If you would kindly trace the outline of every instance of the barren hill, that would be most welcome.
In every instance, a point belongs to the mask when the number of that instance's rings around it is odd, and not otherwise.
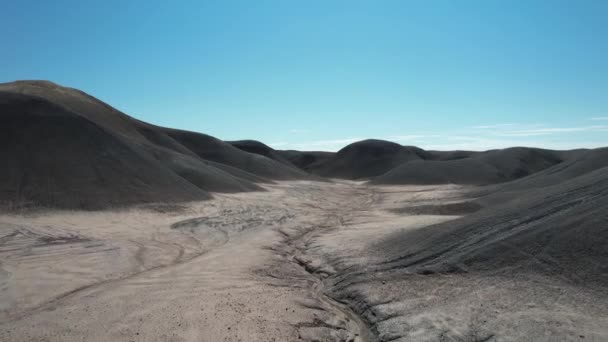
[[[6,165],[0,172],[0,202],[12,207],[29,206],[43,206],[93,209],[159,201],[191,201],[211,198],[210,192],[233,192],[262,190],[256,183],[269,182],[273,179],[287,179],[308,178],[307,174],[260,155],[248,153],[207,135],[158,127],[135,119],[79,90],[63,87],[47,81],[19,81],[0,85],[0,154]]]

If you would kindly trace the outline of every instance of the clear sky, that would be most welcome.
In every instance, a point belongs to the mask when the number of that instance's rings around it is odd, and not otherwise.
[[[316,1],[277,0],[273,1],[165,1],[157,0],[135,1],[20,0],[3,2],[0,8],[0,82],[22,79],[46,79],[85,91],[138,118],[155,124],[203,132],[225,140],[256,139],[280,149],[336,150],[353,141],[366,138],[380,138],[433,149],[487,149],[519,145],[560,148],[608,146],[608,1],[562,0],[532,0]]]

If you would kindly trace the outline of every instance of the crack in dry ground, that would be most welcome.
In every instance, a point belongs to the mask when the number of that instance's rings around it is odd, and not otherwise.
[[[359,342],[372,342],[377,340],[367,324],[347,303],[342,302],[331,296],[325,281],[328,277],[337,275],[332,265],[328,265],[308,259],[307,250],[315,238],[323,234],[339,229],[344,226],[348,215],[364,211],[375,202],[379,201],[379,195],[370,188],[365,188],[362,195],[362,188],[356,187],[348,205],[344,202],[342,206],[331,205],[325,206],[317,204],[309,204],[309,207],[321,212],[320,216],[325,217],[319,224],[293,229],[288,232],[280,228],[276,230],[282,237],[281,243],[270,247],[273,251],[282,256],[285,261],[296,265],[308,275],[306,283],[310,291],[310,297],[321,303],[312,308],[327,312],[337,324],[335,324],[316,318],[311,322],[297,323],[296,327],[301,330],[307,328],[324,328],[333,330],[334,334],[332,338],[338,341]],[[275,275],[270,271],[262,272],[266,276],[279,280],[284,280],[285,276]],[[312,198],[319,202],[323,201],[318,198]]]

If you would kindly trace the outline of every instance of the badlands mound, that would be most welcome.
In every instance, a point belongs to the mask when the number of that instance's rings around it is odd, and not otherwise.
[[[308,178],[307,174],[263,156],[246,152],[218,139],[202,134],[158,127],[135,119],[79,90],[63,87],[47,81],[20,81],[0,84],[0,154],[5,165],[0,171],[0,202],[6,207],[47,207],[97,209],[142,203],[166,201],[189,201],[211,198],[210,192],[233,192],[263,190],[257,183],[269,182],[273,179],[287,179]]]
[[[381,175],[394,168],[406,162],[425,159],[429,157],[428,152],[416,147],[403,146],[392,142],[380,140],[371,139],[357,142],[349,145],[343,148],[330,158],[312,168],[311,172],[325,177],[334,178],[357,179],[367,178]]]
[[[519,192],[496,203],[488,202],[483,196],[476,201],[483,204],[485,208],[456,220],[398,234],[385,241],[381,249],[389,254],[389,262],[383,267],[408,269],[423,274],[482,271],[503,272],[510,275],[514,272],[532,272],[554,277],[565,278],[572,282],[587,286],[594,284],[608,285],[608,251],[605,247],[608,243],[608,210],[608,167],[602,167],[565,181],[542,187],[537,187]]]
[[[506,182],[530,175],[558,164],[564,160],[561,152],[541,149],[517,147],[499,150],[492,150],[484,152],[463,154],[461,158],[442,160],[421,160],[404,163],[373,179],[371,183],[378,184],[444,184],[448,183],[461,184],[483,185]]]

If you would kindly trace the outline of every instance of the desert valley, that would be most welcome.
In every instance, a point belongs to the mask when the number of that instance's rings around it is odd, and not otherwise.
[[[608,341],[608,148],[557,151],[523,147],[484,151],[432,151],[381,140],[360,140],[336,152],[277,150],[255,140],[223,141],[204,134],[160,127],[135,119],[81,91],[46,81],[22,81],[0,84],[0,249],[0,341],[9,341],[587,341]]]

